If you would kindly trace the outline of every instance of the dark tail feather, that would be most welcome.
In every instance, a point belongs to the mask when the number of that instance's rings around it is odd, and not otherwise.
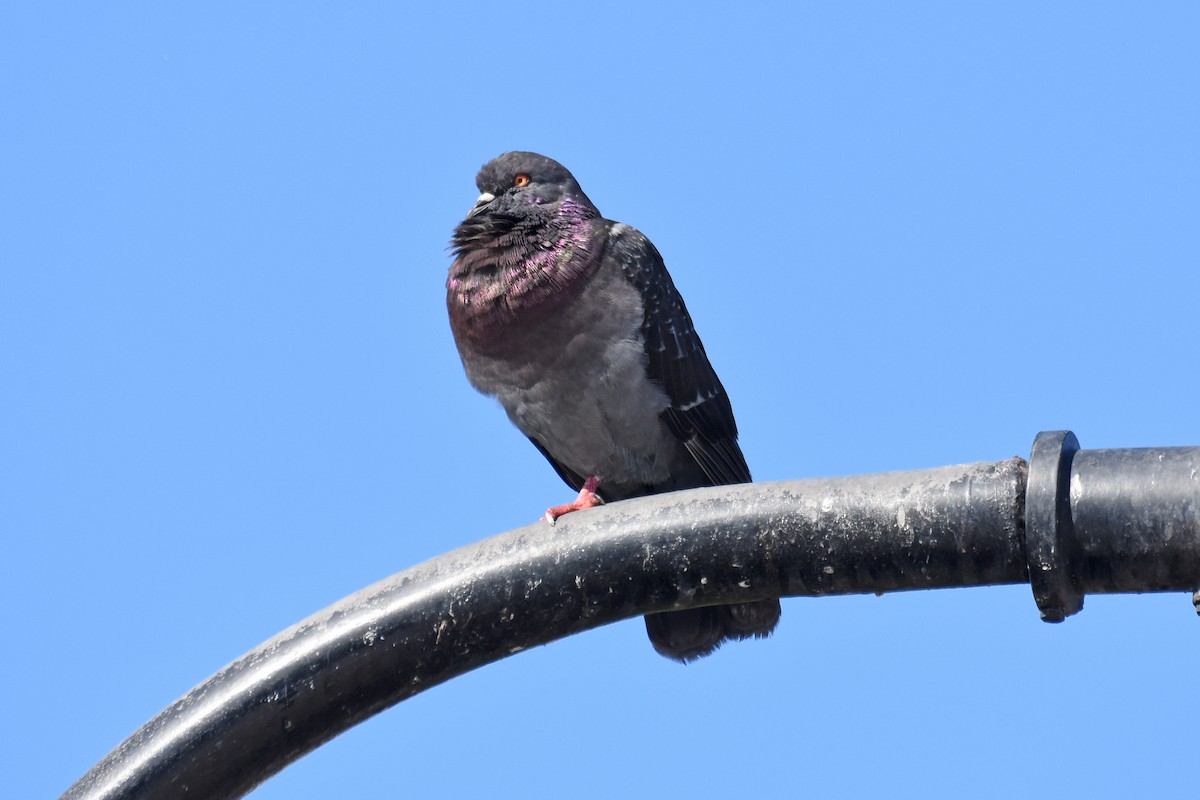
[[[656,651],[665,657],[684,662],[707,655],[718,647],[723,637],[721,619],[716,607],[704,607],[678,611],[646,615],[645,620],[648,636]]]
[[[727,639],[765,638],[770,635],[779,619],[781,611],[778,598],[754,602],[698,608],[647,615],[645,619],[648,636],[656,651],[664,656],[684,663],[711,654]]]
[[[722,613],[722,619],[725,636],[730,639],[765,638],[771,634],[780,619],[781,613],[780,601],[776,598],[749,603],[742,603],[717,607]]]

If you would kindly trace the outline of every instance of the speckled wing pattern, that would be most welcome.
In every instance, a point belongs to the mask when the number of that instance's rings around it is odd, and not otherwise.
[[[610,230],[606,259],[615,259],[626,277],[642,296],[644,305],[643,333],[649,378],[664,390],[672,406],[661,414],[669,428],[682,442],[713,485],[751,482],[751,474],[737,441],[737,429],[730,401],[707,356],[681,296],[675,287],[659,252],[645,236],[633,228],[615,222]]]

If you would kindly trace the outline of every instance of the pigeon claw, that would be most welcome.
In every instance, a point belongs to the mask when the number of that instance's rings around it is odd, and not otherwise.
[[[544,519],[553,527],[557,519],[565,514],[598,506],[604,503],[603,499],[596,493],[601,482],[598,477],[592,476],[587,478],[575,501],[570,503],[549,508],[545,511]]]

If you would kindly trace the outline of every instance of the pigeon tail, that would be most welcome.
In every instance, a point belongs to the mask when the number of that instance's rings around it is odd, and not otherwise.
[[[769,637],[782,615],[779,600],[775,598],[753,602],[696,608],[646,615],[645,622],[648,636],[655,650],[663,656],[684,663],[709,655],[721,646],[724,641]]]

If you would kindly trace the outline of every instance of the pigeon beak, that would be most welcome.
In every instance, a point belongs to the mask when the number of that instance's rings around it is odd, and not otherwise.
[[[485,210],[487,206],[495,200],[495,195],[489,192],[484,192],[479,197],[476,203],[467,215],[467,219],[473,217]]]

